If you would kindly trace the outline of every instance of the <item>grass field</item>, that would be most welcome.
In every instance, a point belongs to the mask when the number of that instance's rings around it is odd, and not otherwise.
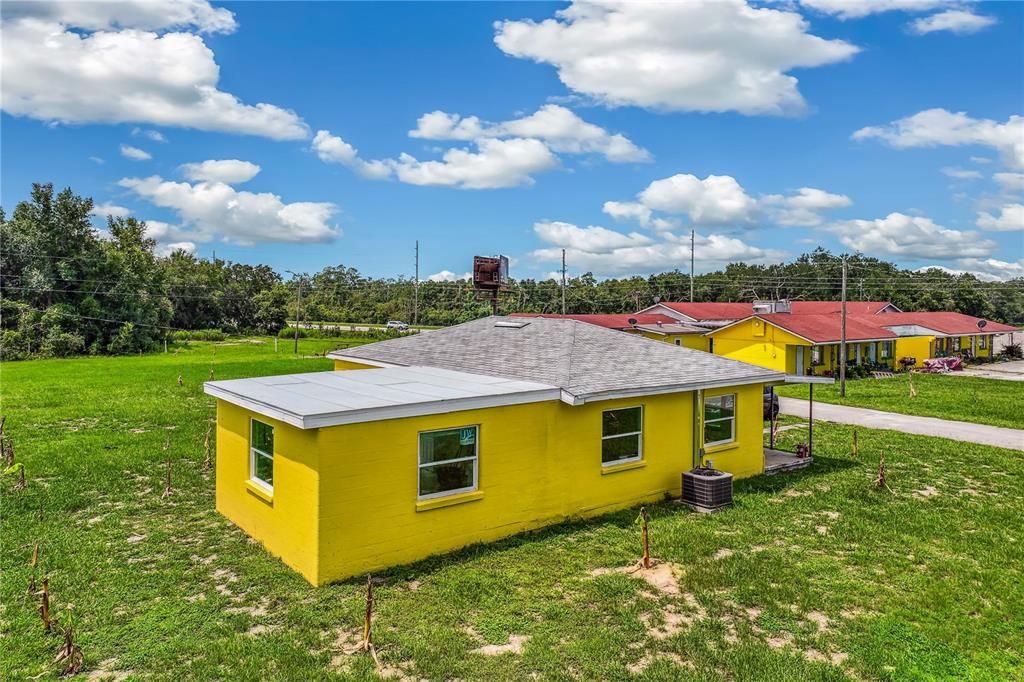
[[[571,523],[389,571],[378,589],[376,639],[385,674],[412,679],[682,680],[1019,679],[1024,675],[1024,527],[1024,461],[1017,452],[861,429],[859,457],[850,456],[850,430],[822,424],[815,431],[816,465],[802,473],[739,482],[735,508],[706,517],[669,502],[650,507],[652,552],[669,570],[656,585],[614,569],[630,565],[639,555],[635,508],[588,522]],[[8,433],[28,471],[28,489],[13,493],[11,480],[2,481],[0,663],[3,679],[55,679],[58,637],[44,635],[26,588],[33,544],[40,542],[40,568],[50,579],[55,614],[64,619],[71,604],[88,674],[97,679],[368,679],[376,675],[370,659],[343,653],[362,625],[363,579],[314,589],[214,511],[213,476],[202,469],[204,433],[214,410],[200,388],[212,365],[216,378],[330,369],[323,358],[275,354],[271,341],[236,345],[195,343],[178,354],[5,363],[0,370]],[[881,452],[885,451],[890,492],[872,486]],[[173,461],[172,495],[161,498],[167,454]],[[306,356],[327,349],[335,340],[301,342]],[[784,446],[804,437],[799,429],[781,434]]]
[[[1007,381],[975,377],[913,373],[912,378],[917,397],[910,397],[908,373],[885,379],[861,379],[847,382],[847,395],[845,399],[839,398],[839,384],[815,386],[815,399],[825,402],[923,416],[1024,429],[1024,411],[1015,406],[1024,405],[1024,382]],[[777,390],[780,395],[807,399],[807,384],[783,386]]]

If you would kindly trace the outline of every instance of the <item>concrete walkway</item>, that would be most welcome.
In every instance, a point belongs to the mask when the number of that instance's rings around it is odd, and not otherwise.
[[[1024,360],[1018,360],[1016,361],[1004,362],[973,366],[965,369],[959,372],[951,372],[948,376],[970,376],[1003,380],[1014,381],[1024,381]]]
[[[913,434],[938,437],[1024,451],[1024,430],[1013,429],[966,422],[945,420],[929,417],[906,415],[870,409],[837,405],[814,401],[814,419],[861,426],[867,428],[893,430]],[[807,419],[808,413],[808,401],[780,396],[780,413]]]

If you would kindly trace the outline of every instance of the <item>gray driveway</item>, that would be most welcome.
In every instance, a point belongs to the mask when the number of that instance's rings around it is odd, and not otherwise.
[[[1015,381],[1024,381],[1024,360],[1017,360],[1008,362],[995,363],[988,365],[981,365],[974,367],[964,369],[963,371],[950,373],[950,376],[970,376]]]
[[[939,437],[960,441],[1000,447],[1024,451],[1024,430],[1020,430],[965,422],[944,420],[930,417],[905,415],[870,409],[821,403],[816,401],[814,405],[814,419],[861,426],[867,428],[899,431],[911,434]],[[808,401],[780,396],[780,413],[806,418],[808,414]]]

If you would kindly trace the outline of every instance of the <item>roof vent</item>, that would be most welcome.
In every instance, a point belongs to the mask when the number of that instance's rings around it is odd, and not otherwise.
[[[639,321],[635,318],[628,318],[627,322],[632,326],[636,326],[638,322]]]
[[[979,330],[984,329],[985,326],[987,326],[987,321],[983,319],[979,319],[977,323],[977,328],[978,326]]]
[[[520,329],[530,324],[530,322],[524,321],[513,321],[503,320],[495,323],[494,326],[498,328],[505,328]]]

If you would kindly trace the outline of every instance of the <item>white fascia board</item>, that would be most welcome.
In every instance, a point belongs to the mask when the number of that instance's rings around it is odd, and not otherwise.
[[[327,359],[337,360],[369,365],[369,366],[381,368],[400,367],[405,367],[409,365],[400,364],[368,359],[359,357],[345,355],[337,351],[332,351],[326,354]]]
[[[735,379],[712,382],[698,382],[686,384],[678,384],[659,387],[608,391],[575,396],[576,402],[570,403],[576,405],[620,398],[628,398],[703,390],[755,384],[768,384],[784,380],[785,375],[781,373],[774,373],[771,375],[741,379]]]
[[[561,390],[553,387],[515,393],[429,401],[399,405],[332,412],[310,415],[301,415],[248,398],[209,384],[204,384],[204,390],[207,394],[258,414],[272,418],[304,430],[342,425],[429,415],[557,400],[561,398]]]
[[[835,379],[831,377],[817,376],[792,375],[787,374],[784,379],[784,383],[789,384],[835,384]]]
[[[635,314],[658,313],[663,314],[681,321],[695,322],[697,320],[670,308],[661,303],[657,303],[639,311]]]

